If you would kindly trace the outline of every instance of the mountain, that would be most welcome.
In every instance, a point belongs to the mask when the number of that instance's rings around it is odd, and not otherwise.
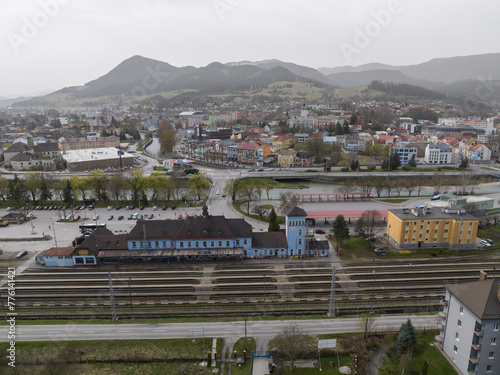
[[[362,65],[356,67],[352,66],[344,66],[332,68],[327,68],[323,67],[318,69],[319,72],[327,76],[336,73],[345,73],[362,72],[374,70],[397,70],[399,67],[395,66],[379,63],[370,63]]]
[[[408,76],[397,70],[386,70],[381,69],[377,70],[372,70],[357,72],[352,72],[334,73],[327,76],[333,85],[343,87],[350,87],[364,85],[368,84],[373,81],[389,82],[410,84],[416,86],[421,86],[426,88],[430,88],[437,85],[435,83],[421,80]]]
[[[283,62],[275,59],[271,59],[267,60],[253,62],[251,61],[232,62],[225,65],[230,66],[236,66],[249,65],[258,67],[263,69],[268,70],[278,67],[282,67],[297,75],[297,76],[320,82],[327,84],[332,84],[325,75],[317,70],[312,68],[287,62]]]
[[[189,66],[179,68],[163,62],[138,56],[133,56],[123,62],[106,74],[81,86],[64,88],[44,97],[35,98],[26,102],[16,104],[24,106],[46,105],[63,100],[69,100],[107,97],[112,96],[139,97],[145,95],[153,95],[163,92],[169,92],[183,90],[193,90],[197,92],[206,94],[222,92],[226,90],[245,90],[254,87],[263,87],[276,82],[307,82],[312,84],[316,87],[325,87],[324,81],[328,79],[317,72],[321,81],[303,77],[277,64],[273,67],[267,64],[266,69],[250,64],[242,64],[226,65],[216,62],[212,63],[205,67],[197,68]],[[295,71],[300,70],[299,66],[294,66]]]

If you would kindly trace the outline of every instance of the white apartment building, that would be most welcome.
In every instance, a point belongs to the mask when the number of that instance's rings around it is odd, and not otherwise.
[[[452,147],[444,143],[437,143],[435,144],[431,144],[427,145],[426,149],[425,149],[424,162],[428,164],[451,164],[453,161],[453,152]]]
[[[440,333],[436,338],[439,347],[450,360],[454,362],[460,373],[464,375],[491,375],[500,374],[500,283],[498,279],[483,280],[455,285],[446,285],[446,298],[440,302],[444,309],[438,315],[438,329]]]

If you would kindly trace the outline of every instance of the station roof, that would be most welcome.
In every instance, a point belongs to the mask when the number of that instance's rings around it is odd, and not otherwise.
[[[323,219],[334,218],[338,216],[338,215],[342,215],[346,218],[361,218],[363,213],[367,210],[329,210],[327,211],[307,211],[307,218],[318,219]],[[379,214],[378,218],[379,217],[384,218],[388,216],[388,210],[377,210]]]

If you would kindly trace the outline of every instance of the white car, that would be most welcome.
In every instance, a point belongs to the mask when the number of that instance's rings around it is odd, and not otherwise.
[[[220,192],[218,191],[216,191],[216,195],[220,195]]]
[[[153,211],[157,211],[158,210],[158,206],[154,206],[153,209]]]
[[[111,211],[113,208],[113,206],[108,206],[107,209],[107,211]]]
[[[30,218],[34,216],[33,212],[29,212],[27,215],[27,218]]]
[[[490,247],[491,245],[488,241],[484,240],[481,240],[479,243],[484,246]]]
[[[95,215],[93,218],[94,222],[95,221],[99,219],[99,215]]]

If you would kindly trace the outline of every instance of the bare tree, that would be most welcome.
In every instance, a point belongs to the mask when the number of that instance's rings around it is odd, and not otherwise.
[[[408,193],[408,196],[411,196],[412,192],[417,188],[416,184],[414,183],[414,179],[407,179],[405,182],[404,186]]]
[[[362,213],[361,218],[363,219],[362,222],[362,227],[365,234],[369,236],[373,235],[375,233],[375,229],[379,224],[380,212],[376,210],[367,210],[363,212]]]
[[[280,193],[280,203],[279,210],[285,215],[290,209],[294,207],[299,206],[299,202],[298,198],[292,193],[290,192],[286,192],[284,193]]]
[[[313,338],[307,334],[299,324],[295,322],[291,322],[283,327],[281,333],[274,337],[271,342],[271,346],[275,349],[277,355],[282,359],[290,361],[293,370],[295,360],[315,350]]]
[[[359,319],[356,324],[356,325],[363,333],[363,338],[366,339],[375,329],[376,325],[374,316],[369,314],[363,314]]]
[[[405,186],[405,185],[404,181],[395,181],[394,186],[394,191],[395,189],[398,197],[402,195],[401,194]]]
[[[340,185],[339,191],[344,193],[348,193],[353,192],[356,190],[356,183],[353,181],[355,180],[345,180],[341,186]]]

